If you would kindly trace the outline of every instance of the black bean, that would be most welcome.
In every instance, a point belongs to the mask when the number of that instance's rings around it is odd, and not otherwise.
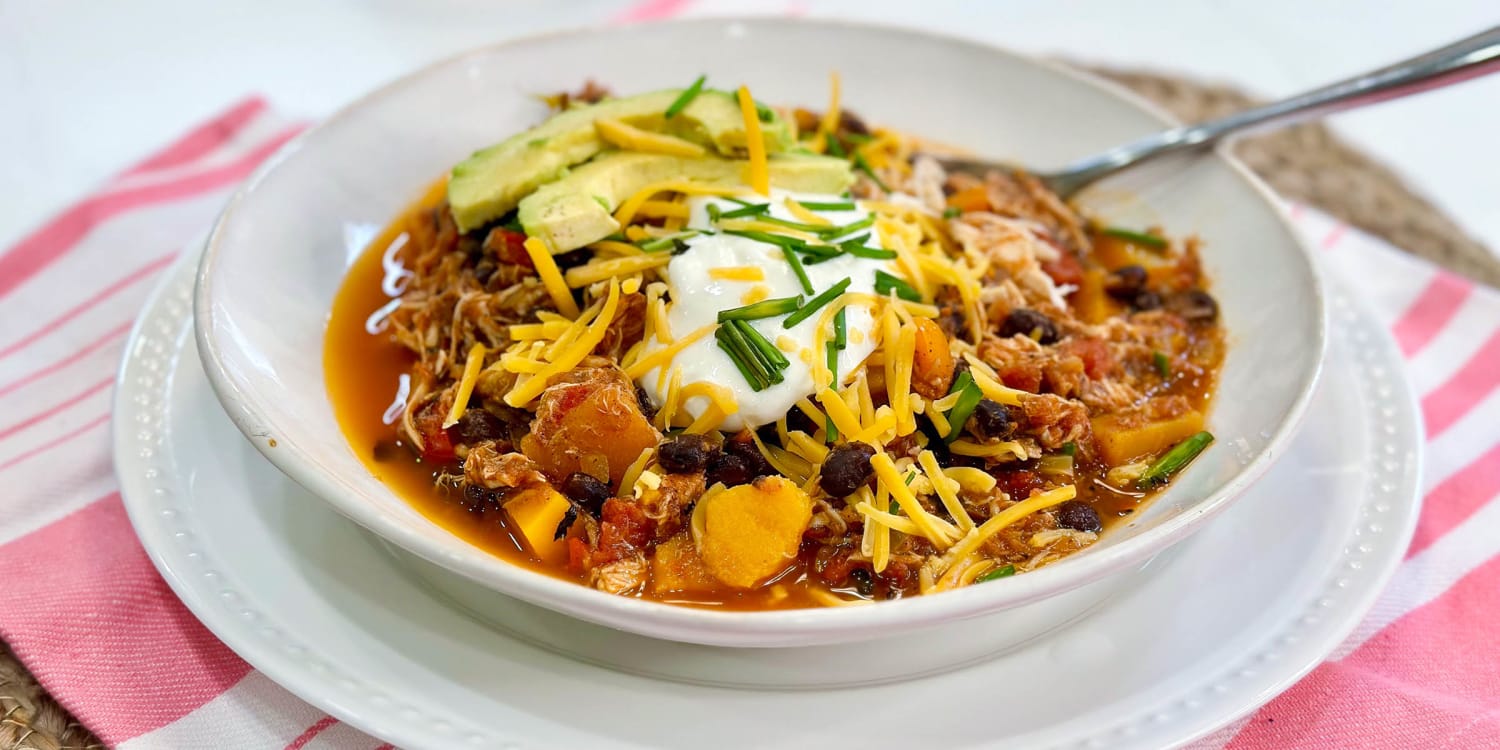
[[[983,399],[978,403],[967,424],[968,429],[982,440],[1002,440],[1011,436],[1015,431],[1017,426],[1006,407],[990,399]]]
[[[839,129],[844,132],[859,135],[868,135],[870,131],[868,127],[860,117],[851,111],[845,110],[840,111],[839,125]]]
[[[874,591],[875,582],[870,572],[862,567],[856,567],[850,573],[850,579],[853,580],[856,591],[863,596],[872,596]]]
[[[1020,335],[1034,338],[1043,345],[1055,343],[1061,337],[1054,322],[1044,314],[1028,308],[1017,308],[1010,311],[1003,323],[1001,330],[1001,337]]]
[[[646,416],[648,420],[654,420],[657,410],[654,406],[646,390],[638,384],[635,389],[635,395],[641,412]]]
[[[1105,282],[1104,288],[1109,295],[1117,299],[1127,301],[1132,299],[1144,290],[1148,277],[1146,269],[1139,265],[1128,265],[1112,271]]]
[[[679,434],[668,438],[658,445],[657,460],[668,473],[694,473],[703,471],[716,451],[716,446],[705,435],[691,434]]]
[[[1138,311],[1149,311],[1161,308],[1163,303],[1161,296],[1155,292],[1147,290],[1140,293],[1133,298],[1130,303],[1132,308]]]
[[[591,475],[576,471],[567,477],[560,488],[563,494],[575,504],[596,518],[601,514],[603,504],[613,495],[608,485]]]
[[[816,433],[818,426],[815,421],[799,408],[794,408],[788,412],[786,417],[787,427],[788,431],[801,431],[810,435]]]
[[[581,265],[589,261],[593,255],[593,251],[587,248],[579,248],[579,249],[559,254],[553,256],[553,260],[560,270],[564,270]]]
[[[471,407],[465,410],[454,427],[461,443],[471,445],[490,440],[508,439],[510,435],[509,425],[500,417],[482,408]]]
[[[721,483],[728,487],[732,487],[749,483],[755,478],[750,470],[739,456],[727,453],[721,453],[708,465],[706,480],[708,484]]]
[[[1059,526],[1087,532],[1098,532],[1102,530],[1102,526],[1099,515],[1093,507],[1086,502],[1074,500],[1059,505],[1055,513]]]
[[[875,454],[875,449],[871,446],[863,443],[855,442],[838,446],[831,450],[822,465],[818,484],[830,497],[843,498],[853,493],[860,487],[866,484],[874,474],[871,459]]]
[[[498,512],[501,506],[502,492],[489,489],[477,484],[467,483],[463,486],[463,496],[459,502],[466,510],[472,514],[481,516],[487,513]]]
[[[1168,308],[1190,322],[1199,323],[1211,323],[1218,317],[1218,306],[1216,300],[1204,290],[1192,289],[1172,296],[1168,303]]]
[[[763,476],[778,474],[775,470],[761,453],[753,441],[748,439],[742,440],[727,440],[723,447],[723,451],[739,457],[749,472],[751,480]]]

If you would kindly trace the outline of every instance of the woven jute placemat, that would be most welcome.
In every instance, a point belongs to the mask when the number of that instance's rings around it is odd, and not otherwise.
[[[1409,190],[1393,172],[1336,139],[1324,126],[1310,124],[1243,139],[1235,147],[1236,154],[1283,196],[1318,208],[1351,225],[1388,240],[1396,246],[1475,279],[1500,287],[1500,261],[1422,197]],[[0,750],[50,750],[101,748],[102,744],[43,691],[4,645],[0,647]],[[1162,74],[1095,69],[1100,73],[1159,103],[1185,122],[1214,118],[1251,105],[1253,100],[1231,87],[1201,83]]]

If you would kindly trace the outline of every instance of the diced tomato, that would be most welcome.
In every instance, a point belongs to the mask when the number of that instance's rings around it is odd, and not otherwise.
[[[1114,367],[1115,359],[1106,342],[1100,339],[1088,338],[1074,338],[1067,341],[1063,348],[1078,357],[1083,361],[1085,373],[1090,379],[1100,379],[1106,376]]]
[[[1082,264],[1074,254],[1066,250],[1061,250],[1057,259],[1042,263],[1041,268],[1057,285],[1070,285],[1074,287],[1080,287],[1084,279],[1084,269]]]
[[[485,239],[484,248],[495,256],[501,262],[533,269],[534,265],[524,246],[526,238],[524,234],[500,227],[491,230]]]
[[[856,565],[852,558],[852,550],[840,547],[827,557],[819,571],[819,575],[822,581],[831,586],[844,586]]]
[[[1034,471],[1023,469],[999,469],[992,472],[997,481],[997,488],[1005,492],[1013,500],[1017,501],[1027,499],[1033,490],[1041,486],[1040,476]]]
[[[567,541],[568,561],[567,565],[569,571],[580,574],[588,569],[589,551],[586,541],[579,537],[569,537]]]
[[[998,370],[1002,383],[1008,387],[1034,393],[1039,392],[1043,378],[1042,368],[1034,363],[1022,362]]]
[[[456,456],[454,444],[449,434],[442,426],[446,410],[442,408],[440,401],[429,401],[413,415],[413,423],[422,440],[422,455],[425,461],[444,462],[452,461]]]
[[[612,497],[604,503],[601,517],[599,547],[593,556],[593,565],[603,565],[625,558],[632,550],[645,548],[654,535],[654,521],[647,516],[639,504],[631,500]]]

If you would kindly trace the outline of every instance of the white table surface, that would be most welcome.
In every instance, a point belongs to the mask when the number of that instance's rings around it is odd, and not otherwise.
[[[629,5],[615,0],[262,0],[91,2],[84,0],[0,0],[0,238],[0,247],[9,244],[96,184],[193,124],[252,92],[264,94],[282,111],[309,118],[326,114],[357,95],[424,62],[505,37],[607,19]],[[930,0],[908,3],[867,0],[696,1],[687,8],[688,15],[801,9],[810,15],[891,21],[984,38],[1015,49],[1097,62],[1183,72],[1234,83],[1265,96],[1286,95],[1424,50],[1500,23],[1500,3],[1495,0],[1428,0],[1396,4],[1338,0],[1049,0],[1045,2]],[[1337,117],[1334,127],[1397,170],[1489,247],[1500,252],[1500,80],[1500,75]]]

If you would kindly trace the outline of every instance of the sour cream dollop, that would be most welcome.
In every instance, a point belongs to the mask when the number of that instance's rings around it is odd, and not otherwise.
[[[851,281],[845,293],[873,293],[876,270],[888,270],[889,261],[844,254],[820,263],[804,265],[814,292],[808,295],[778,246],[720,231],[687,239],[687,250],[672,259],[666,270],[670,301],[666,311],[672,340],[715,322],[721,310],[737,308],[756,300],[803,296],[805,301],[847,278]],[[801,398],[813,395],[812,361],[825,361],[825,352],[813,350],[822,309],[789,329],[784,326],[786,314],[750,321],[751,325],[784,353],[790,364],[782,373],[785,380],[756,392],[711,335],[699,339],[680,351],[670,363],[647,372],[638,381],[658,406],[664,404],[673,371],[681,371],[681,384],[706,383],[726,388],[733,396],[739,411],[726,418],[719,429],[730,431],[767,424],[784,416]],[[838,372],[842,378],[857,368],[876,348],[875,320],[867,303],[853,303],[846,308],[847,345],[838,355]],[[773,190],[769,199],[757,195],[746,199],[754,203],[769,203],[769,216],[799,222],[784,203],[789,196],[801,203],[847,203],[851,200],[838,195],[804,194]],[[707,206],[714,203],[725,214],[742,205],[721,197],[690,198],[688,228],[711,229]],[[837,227],[867,219],[870,212],[858,207],[852,210],[814,210]],[[738,269],[746,267],[761,268],[762,280],[736,280],[714,275],[715,269]],[[696,396],[683,402],[682,409],[695,419],[709,407],[709,398]],[[882,248],[878,234],[871,228],[831,239],[836,242],[869,232],[866,247]],[[652,338],[642,356],[666,346]]]

